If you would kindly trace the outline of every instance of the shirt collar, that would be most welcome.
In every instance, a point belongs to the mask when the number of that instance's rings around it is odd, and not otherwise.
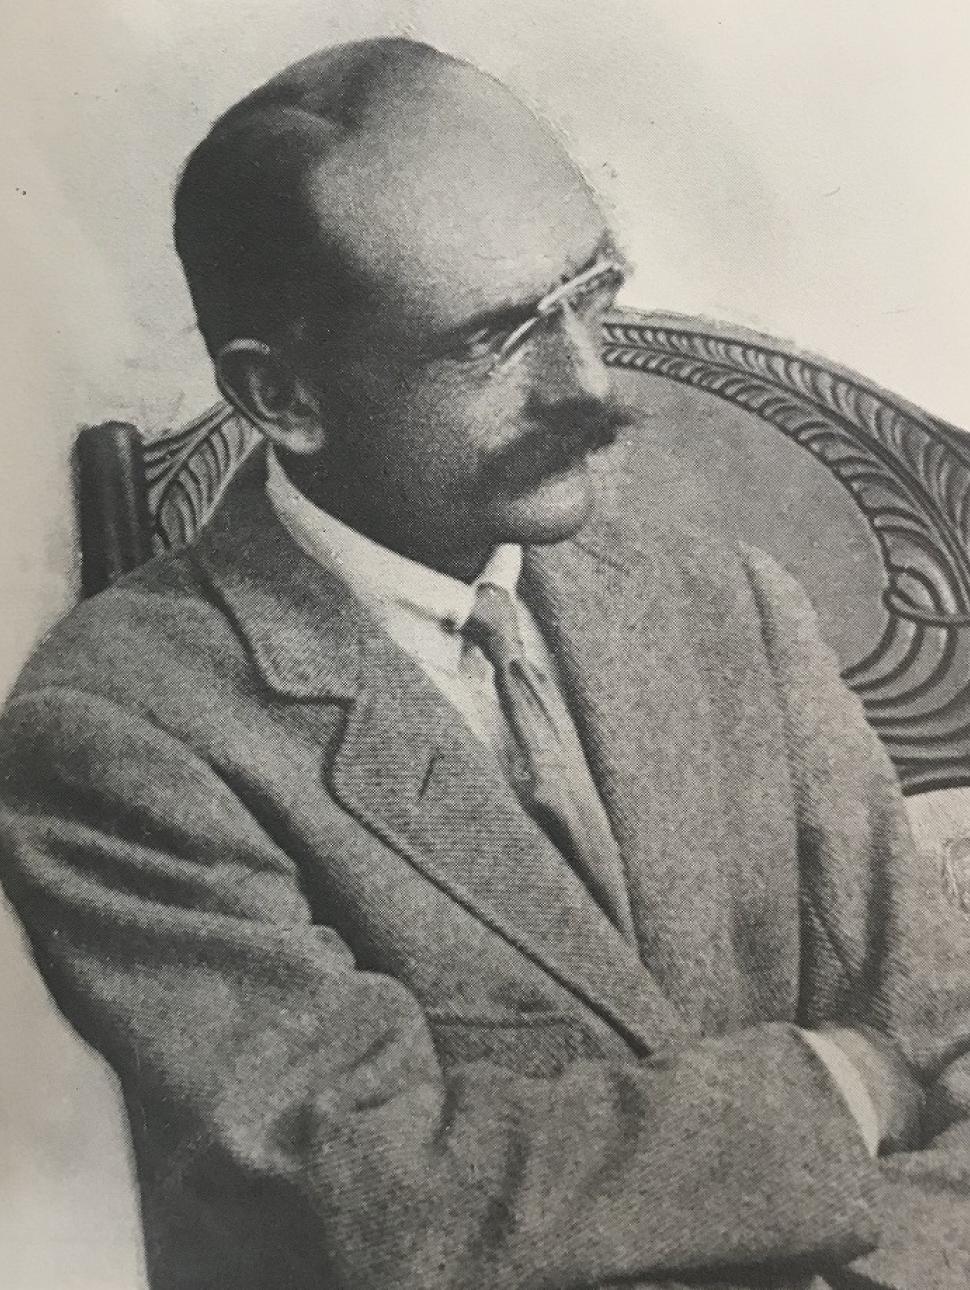
[[[354,592],[382,617],[385,611],[403,610],[430,620],[451,631],[462,628],[473,608],[478,584],[487,583],[498,585],[515,595],[522,567],[522,547],[514,543],[497,546],[478,578],[471,585],[412,560],[377,543],[312,503],[291,483],[272,448],[268,450],[267,492],[272,506],[290,536],[309,557],[337,572]]]

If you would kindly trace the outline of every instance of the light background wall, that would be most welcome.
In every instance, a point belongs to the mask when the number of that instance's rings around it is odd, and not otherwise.
[[[76,568],[69,458],[77,423],[121,415],[151,430],[179,422],[215,399],[169,237],[169,200],[178,166],[214,115],[277,67],[326,43],[387,31],[410,33],[473,59],[515,87],[557,124],[605,198],[639,272],[625,295],[630,303],[722,318],[769,331],[830,355],[949,419],[970,427],[970,384],[967,380],[970,204],[970,6],[959,0],[494,0],[38,0],[5,13],[4,122],[13,139],[1,189],[0,289],[5,303],[0,566],[0,695],[35,639],[75,596]],[[0,1264],[9,1290],[120,1290],[140,1284],[133,1205],[110,1087],[55,1018],[7,922],[0,929]]]

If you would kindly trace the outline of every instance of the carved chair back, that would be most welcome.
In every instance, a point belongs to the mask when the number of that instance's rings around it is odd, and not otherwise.
[[[699,522],[714,524],[773,553],[802,580],[819,609],[822,625],[843,663],[845,680],[861,697],[871,722],[888,747],[907,794],[970,786],[970,437],[851,373],[764,336],[698,320],[620,309],[604,323],[604,353],[624,397],[640,407],[646,505],[664,504],[655,479],[648,480],[659,449],[687,479],[705,480],[692,499]],[[91,595],[153,554],[186,544],[211,514],[229,480],[259,439],[254,429],[224,405],[218,405],[179,431],[145,442],[133,426],[117,422],[85,429],[78,442],[84,591]]]

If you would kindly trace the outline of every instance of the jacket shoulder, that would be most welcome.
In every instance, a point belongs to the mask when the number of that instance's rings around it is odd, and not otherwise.
[[[239,641],[224,613],[208,596],[203,582],[197,577],[189,553],[179,552],[156,557],[99,594],[79,604],[42,638],[20,675],[10,695],[10,703],[29,693],[52,689],[79,690],[123,703],[127,707],[150,707],[163,677],[165,689],[197,687],[208,674],[246,665]]]
[[[811,608],[801,585],[768,553],[739,539],[706,511],[696,514],[686,507],[666,504],[661,508],[616,509],[599,517],[578,537],[578,543],[607,565],[614,564],[635,571],[646,588],[681,603],[706,604],[720,613],[728,606],[746,609],[758,619],[779,611],[784,618],[790,612],[811,615]]]

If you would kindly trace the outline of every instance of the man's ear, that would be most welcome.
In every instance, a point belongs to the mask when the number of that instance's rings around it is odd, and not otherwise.
[[[222,395],[277,446],[291,454],[312,455],[320,452],[325,444],[322,410],[319,399],[279,353],[267,344],[251,339],[234,339],[223,346],[215,359],[216,379]]]

